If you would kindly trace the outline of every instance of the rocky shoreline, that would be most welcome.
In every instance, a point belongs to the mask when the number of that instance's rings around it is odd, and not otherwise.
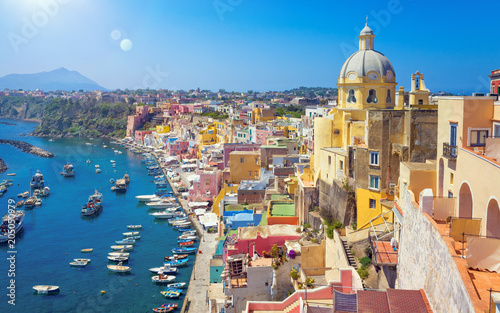
[[[35,155],[42,157],[51,158],[55,156],[55,155],[49,152],[37,147],[25,142],[15,140],[1,139],[0,140],[0,144],[9,144],[15,147],[20,149],[21,151]]]
[[[3,160],[0,157],[0,173],[1,173],[5,172],[8,168]]]
[[[2,124],[10,126],[16,126],[17,124],[6,122],[0,121],[0,124]]]

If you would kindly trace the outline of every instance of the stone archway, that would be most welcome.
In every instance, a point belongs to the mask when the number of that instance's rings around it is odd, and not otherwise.
[[[490,199],[487,209],[486,226],[486,236],[489,236],[496,237],[500,238],[500,208],[497,200],[495,199]]]
[[[462,218],[472,218],[473,214],[473,202],[472,193],[469,185],[467,182],[463,182],[460,188],[459,193],[459,202],[458,207],[459,217]]]
[[[444,161],[442,157],[439,162],[439,166],[438,187],[438,197],[443,197],[444,181]]]

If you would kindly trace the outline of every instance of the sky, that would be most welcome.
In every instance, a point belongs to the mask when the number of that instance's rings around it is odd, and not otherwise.
[[[135,89],[139,88],[196,89],[247,91],[280,91],[302,86],[313,87],[336,87],[339,72],[346,59],[358,49],[358,36],[368,17],[368,23],[375,33],[375,49],[386,55],[395,69],[397,82],[408,90],[410,83],[410,75],[418,70],[424,74],[426,87],[433,92],[444,91],[456,93],[488,92],[490,71],[499,68],[500,41],[495,33],[498,8],[497,1],[455,2],[404,0],[351,1],[239,0],[29,0],[0,0],[0,76],[15,73],[33,73],[52,70],[62,67],[77,71],[108,89]]]

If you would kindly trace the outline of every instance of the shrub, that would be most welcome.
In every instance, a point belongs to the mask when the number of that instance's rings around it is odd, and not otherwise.
[[[372,251],[370,246],[367,246],[364,251],[366,255],[370,258],[372,257]]]
[[[334,236],[333,235],[334,227],[330,225],[328,226],[327,227],[326,232],[327,236],[329,239],[333,239]]]
[[[363,257],[359,259],[359,260],[362,265],[363,268],[365,268],[370,265],[372,264],[372,262],[371,258],[370,258],[366,256]]]
[[[351,225],[351,227],[354,229],[352,230],[357,230],[357,221],[354,221]]]
[[[288,297],[293,294],[293,290],[289,289],[287,292],[287,297]]]
[[[288,253],[288,258],[293,259],[295,259],[296,255],[296,253],[292,248]]]
[[[290,276],[293,280],[297,280],[299,277],[300,276],[297,269],[293,268],[291,272],[290,271]]]
[[[296,230],[297,233],[300,233],[301,231],[301,227],[297,227]]]
[[[313,289],[314,287],[315,280],[311,278],[307,278],[305,281],[305,286],[306,284],[307,288]]]
[[[336,229],[341,229],[343,227],[343,223],[340,221],[334,221],[333,223],[333,227]]]
[[[360,278],[364,280],[365,279],[369,277],[369,273],[366,269],[362,268],[361,268],[357,270],[358,275],[359,273]]]
[[[311,242],[313,243],[317,243],[317,239],[316,238],[312,238]]]
[[[311,227],[309,223],[304,223],[304,228],[307,229]]]

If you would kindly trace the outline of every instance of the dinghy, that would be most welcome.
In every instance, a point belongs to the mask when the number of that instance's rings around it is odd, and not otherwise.
[[[172,283],[167,285],[168,288],[183,289],[186,287],[186,283],[184,282],[181,282],[177,283]]]
[[[117,241],[114,242],[118,245],[135,245],[135,240],[129,239],[131,240],[124,240],[126,239]]]
[[[165,313],[170,312],[174,310],[174,308],[170,307],[166,308],[164,307],[160,307],[158,308],[152,308],[153,312],[161,313]]]
[[[178,303],[165,303],[167,304],[163,304],[162,307],[165,308],[174,308],[172,309],[178,308]]]
[[[178,260],[172,260],[165,263],[164,262],[164,266],[169,267],[179,267],[186,266],[188,261],[187,257],[186,259]]]
[[[176,267],[172,267],[164,266],[162,267],[150,268],[149,271],[155,274],[163,273],[164,274],[176,274],[178,273],[178,269]]]
[[[91,261],[91,259],[83,258],[78,258],[73,260],[76,262],[85,262],[90,263]]]
[[[116,262],[127,262],[129,258],[128,256],[124,257],[126,256],[107,256],[108,260]]]
[[[155,283],[167,283],[171,282],[175,280],[175,276],[172,276],[164,275],[160,273],[159,275],[152,276],[151,280]]]
[[[166,261],[176,260],[185,259],[188,257],[188,254],[181,254],[181,255],[165,256],[164,259]]]
[[[89,248],[87,249],[81,249],[81,252],[84,253],[89,253],[93,252],[93,248]]]
[[[172,249],[172,253],[177,254],[187,254],[196,253],[196,251],[197,249],[193,247],[187,247],[183,248],[174,248]]]
[[[118,257],[129,257],[130,254],[129,253],[119,252],[112,252],[108,253],[109,256]]]
[[[139,235],[139,232],[127,232],[123,233],[123,236],[134,236]]]
[[[127,228],[130,229],[142,229],[142,225],[128,225]]]
[[[89,262],[84,262],[74,261],[76,262],[71,262],[70,265],[76,267],[85,267],[88,263]]]
[[[141,236],[132,236],[124,238],[124,240],[140,240],[141,238]]]
[[[131,268],[127,266],[122,266],[122,262],[119,262],[118,265],[107,265],[107,267],[110,271],[117,272],[121,273],[130,272]]]
[[[114,250],[118,250],[129,251],[133,250],[133,245],[115,245],[110,247],[112,248],[110,249]]]
[[[39,294],[54,294],[58,292],[59,292],[59,286],[43,285],[37,285],[33,287],[37,292]]]

